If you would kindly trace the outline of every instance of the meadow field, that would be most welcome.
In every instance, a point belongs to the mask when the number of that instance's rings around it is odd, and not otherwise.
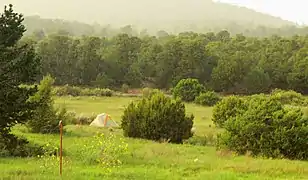
[[[69,125],[65,126],[66,133],[63,138],[64,158],[63,175],[62,179],[124,179],[141,180],[148,179],[175,180],[180,179],[233,180],[246,179],[253,180],[286,179],[290,180],[294,179],[308,179],[308,162],[287,160],[283,159],[277,160],[250,157],[249,155],[243,156],[238,156],[226,151],[216,151],[213,141],[215,134],[222,130],[215,128],[211,121],[212,108],[199,106],[194,104],[186,104],[187,113],[192,113],[195,115],[194,124],[196,131],[195,136],[201,139],[206,139],[206,145],[195,145],[192,143],[187,143],[180,145],[152,142],[153,141],[123,138],[121,129],[116,129],[110,133],[108,129],[85,126]],[[50,158],[0,158],[0,179],[59,179],[59,169],[57,160]],[[69,111],[73,111],[79,114],[91,115],[105,112],[111,115],[112,119],[119,123],[125,106],[137,97],[62,97],[55,99],[57,105],[64,105]],[[128,145],[128,151],[122,154],[117,154],[122,164],[118,167],[107,168],[103,166],[93,163],[89,163],[93,152],[90,147],[93,140],[93,136],[98,132],[103,132],[115,134],[115,139],[113,143],[123,143],[122,141]],[[13,133],[27,137],[31,142],[54,145],[59,145],[59,135],[45,135],[28,133],[25,127],[17,126],[13,129]]]

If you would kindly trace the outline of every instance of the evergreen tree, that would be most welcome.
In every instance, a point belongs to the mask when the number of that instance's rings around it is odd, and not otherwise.
[[[36,108],[36,104],[28,101],[29,97],[33,95],[37,90],[36,86],[30,88],[21,86],[22,84],[32,82],[39,71],[39,64],[40,60],[36,55],[33,47],[27,44],[18,43],[26,30],[24,25],[22,23],[24,19],[22,14],[15,13],[13,10],[13,6],[11,5],[4,7],[4,12],[0,14],[0,84],[1,82],[0,91],[0,139],[3,139],[6,143],[8,148],[14,149],[17,144],[17,139],[14,135],[10,134],[11,127],[18,123],[25,123],[32,115],[32,111]]]

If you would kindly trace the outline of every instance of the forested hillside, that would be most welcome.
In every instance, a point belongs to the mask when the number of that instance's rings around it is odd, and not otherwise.
[[[39,34],[43,35],[57,33],[67,34],[75,36],[87,35],[105,37],[112,37],[118,34],[123,33],[140,37],[148,35],[163,36],[174,33],[165,30],[166,28],[161,29],[156,31],[152,29],[141,29],[135,26],[131,25],[125,25],[120,27],[116,27],[111,25],[89,24],[83,23],[76,21],[71,21],[59,19],[45,19],[38,16],[29,16],[25,18],[25,24],[28,30],[25,34],[28,35]],[[223,29],[227,30],[233,35],[241,33],[246,36],[255,37],[253,36],[264,37],[268,37],[272,35],[288,36],[299,35],[307,35],[308,31],[308,27],[285,26],[281,27],[258,26],[250,26],[247,24],[240,25],[235,22],[231,22],[226,24],[222,23],[219,26],[214,24],[209,24],[209,28],[202,28],[198,29],[192,28],[185,28],[181,31],[177,30],[177,34],[183,32],[186,30],[200,33],[204,33],[209,32],[212,28],[213,32],[218,32]]]
[[[187,77],[196,78],[208,88],[220,92],[249,94],[254,93],[267,92],[274,88],[291,89],[304,93],[308,93],[308,36],[295,36],[287,38],[276,36],[265,38],[246,37],[242,35],[231,37],[229,32],[223,31],[216,33],[199,34],[195,33],[182,33],[177,36],[168,36],[159,38],[148,36],[141,38],[124,34],[120,34],[112,38],[103,38],[92,36],[84,36],[79,38],[65,35],[52,35],[45,37],[29,37],[23,40],[33,43],[42,59],[42,75],[49,73],[56,78],[56,85],[68,84],[82,86],[121,87],[124,83],[134,88],[145,87],[151,87],[168,89],[174,85],[180,80]]]
[[[55,1],[42,0],[35,3],[35,9],[32,4],[27,1],[17,0],[8,0],[13,3],[18,11],[23,12],[27,17],[25,23],[28,30],[27,34],[43,30],[47,34],[60,30],[69,32],[73,35],[86,35],[111,36],[122,32],[137,35],[143,35],[148,33],[152,35],[162,34],[157,31],[165,31],[174,34],[186,31],[192,31],[202,33],[210,31],[217,32],[223,29],[228,30],[232,34],[243,33],[247,36],[268,36],[274,34],[284,35],[305,34],[308,29],[296,28],[294,23],[275,17],[257,12],[246,8],[223,3],[213,2],[210,0],[170,0],[166,1],[160,0],[146,0],[133,0],[129,1],[125,0],[110,0],[100,1],[96,0],[80,1],[67,0],[65,1],[53,0]],[[39,15],[42,19],[31,15]]]

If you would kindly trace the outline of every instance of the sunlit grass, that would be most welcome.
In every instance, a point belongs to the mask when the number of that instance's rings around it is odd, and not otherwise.
[[[94,135],[98,132],[106,132],[109,130],[87,126],[69,125],[65,127],[66,131],[63,141],[65,153],[64,160],[68,163],[64,165],[63,174],[63,179],[141,179],[139,180],[148,179],[202,179],[223,179],[227,180],[248,179],[256,180],[263,179],[308,179],[308,162],[284,160],[274,160],[258,158],[254,158],[247,156],[235,156],[231,153],[226,151],[217,152],[215,147],[209,146],[176,145],[172,144],[160,143],[144,140],[125,138],[126,143],[128,143],[128,153],[120,156],[120,160],[124,163],[118,168],[113,168],[110,174],[106,175],[101,166],[94,164],[88,164],[83,162],[92,155],[88,152],[79,153],[83,146],[92,142]],[[65,104],[69,111],[74,111],[78,114],[109,113],[115,121],[120,122],[124,106],[136,98],[107,97],[101,98],[80,97],[76,98],[65,97],[56,99],[57,105]],[[58,172],[58,166],[51,166],[46,170],[42,169],[42,165],[47,163],[38,158],[29,158],[25,159],[17,158],[0,158],[0,179],[59,179]],[[201,136],[207,134],[215,134],[221,130],[214,127],[211,121],[212,108],[198,106],[193,104],[186,104],[187,113],[193,113],[195,117],[196,136]],[[46,135],[27,133],[24,127],[19,126],[14,129],[14,133],[25,136],[32,142],[43,144],[49,143],[57,146],[59,142],[59,135]],[[119,129],[115,129],[114,133],[116,137],[115,143],[119,143],[123,132]]]

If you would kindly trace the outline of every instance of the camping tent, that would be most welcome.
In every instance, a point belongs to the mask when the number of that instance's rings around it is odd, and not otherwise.
[[[114,122],[108,114],[104,113],[97,115],[97,117],[91,122],[90,126],[103,127],[118,127],[118,125],[115,121]]]

